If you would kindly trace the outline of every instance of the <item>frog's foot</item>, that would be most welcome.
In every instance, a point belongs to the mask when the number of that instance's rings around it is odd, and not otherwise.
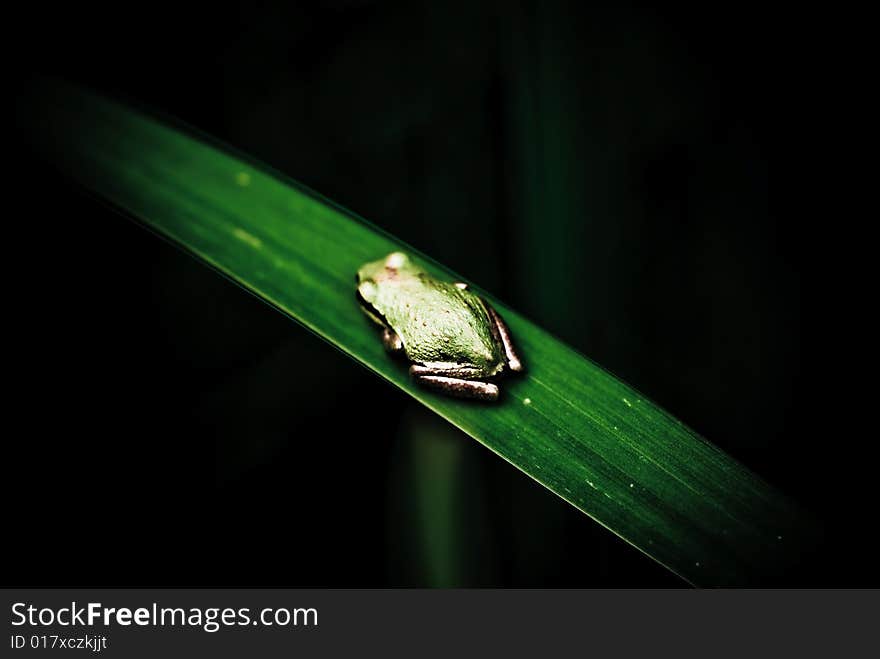
[[[494,328],[497,335],[504,347],[507,364],[511,371],[519,373],[523,371],[524,367],[514,347],[509,329],[506,324],[497,312],[486,300],[481,298],[481,299],[493,322]]]
[[[499,389],[495,384],[472,380],[466,380],[453,377],[426,375],[414,375],[415,381],[421,385],[455,397],[470,398],[488,401],[496,401],[499,396]]]
[[[385,348],[391,355],[399,355],[403,353],[404,349],[402,341],[397,333],[386,326],[383,328],[382,335],[382,341]]]

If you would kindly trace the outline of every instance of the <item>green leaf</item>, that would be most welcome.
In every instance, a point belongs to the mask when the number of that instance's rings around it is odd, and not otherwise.
[[[745,468],[637,392],[496,299],[486,295],[506,319],[528,367],[526,376],[505,381],[501,404],[491,405],[452,399],[414,386],[403,365],[387,357],[374,327],[363,317],[354,296],[354,275],[360,264],[403,248],[434,275],[451,279],[460,277],[350,213],[276,173],[191,133],[77,88],[57,83],[44,83],[32,90],[23,102],[33,142],[65,172],[95,194],[182,247],[415,398],[613,532],[691,583],[702,585],[753,584],[782,573],[802,549],[815,529],[796,506]]]

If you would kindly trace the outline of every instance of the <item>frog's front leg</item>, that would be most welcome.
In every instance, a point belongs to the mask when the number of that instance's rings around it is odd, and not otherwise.
[[[387,326],[384,326],[382,333],[382,341],[386,351],[393,355],[401,355],[404,351],[404,347],[402,341],[397,333]]]
[[[471,398],[489,401],[497,401],[499,394],[499,389],[496,384],[441,375],[430,375],[434,371],[429,367],[414,366],[409,369],[416,382],[422,385],[442,392],[451,395],[464,398]],[[446,372],[442,370],[438,372]]]

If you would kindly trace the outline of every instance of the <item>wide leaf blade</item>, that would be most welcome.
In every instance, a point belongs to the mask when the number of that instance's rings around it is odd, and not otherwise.
[[[378,229],[267,168],[185,130],[80,89],[60,83],[42,83],[21,101],[31,139],[55,164],[89,190],[188,251],[403,390],[652,558],[692,583],[703,585],[752,584],[779,574],[797,557],[815,528],[789,500],[643,396],[496,299],[486,295],[506,319],[529,369],[523,377],[505,381],[502,403],[489,405],[447,398],[414,386],[404,366],[390,359],[355,301],[353,279],[359,265],[403,248],[434,275],[451,279],[457,276]]]

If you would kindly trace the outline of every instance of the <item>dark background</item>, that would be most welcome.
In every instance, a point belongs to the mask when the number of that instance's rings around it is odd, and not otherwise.
[[[29,7],[10,19],[21,49],[12,85],[24,85],[34,72],[60,75],[186,122],[262,160],[370,220],[486,288],[637,388],[810,509],[827,524],[825,545],[811,549],[807,568],[762,585],[877,585],[870,549],[859,537],[876,499],[867,468],[877,449],[862,434],[853,438],[818,413],[836,410],[838,389],[820,369],[830,357],[808,343],[811,304],[835,305],[830,283],[816,287],[816,241],[802,208],[783,193],[792,177],[817,158],[816,88],[800,86],[809,57],[791,14],[740,4],[728,9],[558,2],[354,2],[142,3]],[[24,153],[13,182],[25,237],[6,246],[28,264],[13,293],[24,338],[10,348],[25,366],[15,371],[7,501],[13,566],[21,584],[163,586],[607,586],[682,585],[679,580],[527,478],[271,309],[70,185]]]

